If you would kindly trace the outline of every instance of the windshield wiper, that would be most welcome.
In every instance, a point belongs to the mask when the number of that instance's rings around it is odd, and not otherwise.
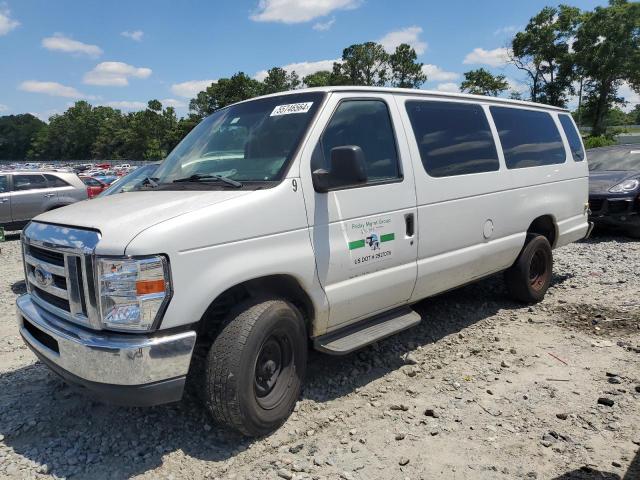
[[[154,188],[158,187],[159,184],[157,182],[158,178],[152,177],[145,177],[142,181],[138,183],[136,187],[133,188],[136,189],[141,189]]]
[[[158,181],[158,178],[152,177],[145,177],[140,183],[140,185],[148,185],[154,188],[158,186],[157,179]]]
[[[208,174],[194,174],[189,177],[181,178],[174,180],[173,183],[194,182],[220,181],[234,187],[239,188],[243,186],[242,183],[220,175]]]

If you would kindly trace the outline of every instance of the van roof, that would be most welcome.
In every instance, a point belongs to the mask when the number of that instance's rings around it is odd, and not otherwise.
[[[457,100],[470,100],[493,104],[503,104],[518,106],[557,111],[568,112],[567,109],[540,103],[518,100],[514,100],[496,97],[469,94],[459,93],[453,93],[429,90],[401,88],[381,87],[353,86],[330,86],[326,87],[315,87],[276,93],[255,98],[261,98],[287,95],[305,92],[365,92],[370,93],[374,92],[418,96],[433,98],[449,98]]]

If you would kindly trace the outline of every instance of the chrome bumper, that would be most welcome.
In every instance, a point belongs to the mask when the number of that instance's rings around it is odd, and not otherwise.
[[[71,383],[76,383],[91,390],[100,390],[102,398],[109,387],[123,387],[116,397],[136,394],[135,387],[148,387],[152,384],[166,384],[168,380],[180,380],[172,383],[173,390],[170,396],[176,396],[178,387],[181,395],[196,339],[196,332],[190,331],[169,334],[143,335],[91,331],[62,320],[35,304],[30,295],[26,294],[17,299],[17,314],[21,334],[25,342],[43,362]],[[132,398],[130,404],[149,404],[162,403],[148,399],[138,402]],[[151,393],[153,389],[146,388],[145,393]]]

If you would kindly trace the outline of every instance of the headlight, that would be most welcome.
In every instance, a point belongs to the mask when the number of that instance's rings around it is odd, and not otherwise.
[[[103,326],[108,329],[132,331],[145,331],[151,329],[155,321],[164,309],[170,298],[171,291],[168,265],[166,259],[160,256],[134,258],[97,258],[97,264],[100,313]]]
[[[631,180],[626,180],[616,185],[609,190],[609,192],[614,193],[624,193],[631,192],[637,189],[640,184],[640,180],[636,179],[629,179]]]

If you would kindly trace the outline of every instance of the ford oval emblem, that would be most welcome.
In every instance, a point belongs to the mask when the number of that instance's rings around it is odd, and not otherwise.
[[[34,269],[34,276],[36,281],[39,286],[45,287],[50,286],[53,282],[53,275],[48,271],[40,265],[37,265]]]

